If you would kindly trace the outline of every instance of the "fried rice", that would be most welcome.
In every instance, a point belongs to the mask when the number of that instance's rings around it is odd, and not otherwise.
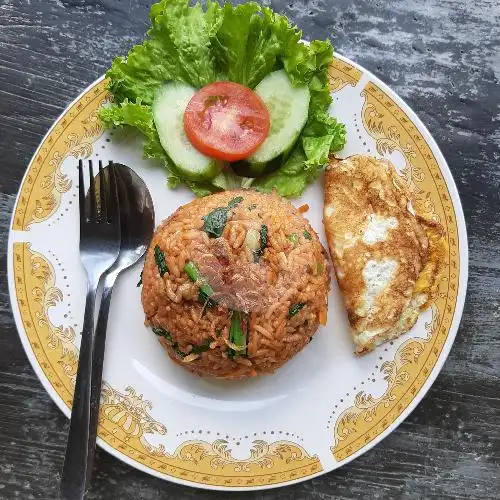
[[[296,354],[310,341],[320,325],[326,323],[329,276],[328,260],[317,235],[308,222],[290,202],[274,194],[261,194],[254,191],[241,190],[223,192],[193,201],[181,207],[157,228],[146,256],[143,277],[142,301],[147,323],[152,328],[172,359],[194,373],[222,378],[241,378],[274,372]]]

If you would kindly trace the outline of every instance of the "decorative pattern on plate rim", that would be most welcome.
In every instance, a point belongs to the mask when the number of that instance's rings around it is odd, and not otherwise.
[[[397,419],[422,387],[436,363],[446,340],[453,317],[457,298],[459,273],[458,228],[450,196],[436,159],[420,132],[398,105],[373,83],[368,82],[361,94],[365,99],[362,111],[363,125],[370,136],[375,140],[378,153],[383,156],[398,151],[405,157],[405,165],[402,174],[414,197],[414,206],[421,215],[441,222],[445,230],[448,248],[447,268],[436,297],[433,302],[433,319],[428,340],[409,339],[398,348],[393,361],[382,365],[381,370],[387,383],[386,392],[378,398],[361,392],[356,395],[353,406],[345,409],[335,422],[334,443],[331,450],[336,460],[340,461],[349,457],[375,438]]]
[[[334,58],[328,69],[328,76],[330,91],[334,93],[342,90],[347,85],[355,87],[362,77],[362,73],[359,69],[345,61],[334,57]]]
[[[50,383],[69,408],[72,402],[72,395],[78,359],[78,350],[74,343],[75,331],[71,328],[66,328],[52,324],[49,318],[48,311],[63,299],[62,291],[55,286],[55,273],[52,264],[38,252],[32,251],[30,243],[14,243],[13,254],[14,278],[15,282],[17,303],[24,328],[36,359]]]
[[[434,305],[432,321],[426,325],[429,336],[425,339],[410,338],[398,348],[393,361],[385,361],[379,369],[388,385],[385,391],[380,397],[375,397],[362,391],[357,393],[354,401],[354,405],[343,411],[336,421],[334,435],[336,445],[330,448],[336,460],[341,461],[353,454],[386,429],[411,401],[418,391],[418,382],[424,382],[432,368],[422,367],[422,360],[428,357],[434,345],[432,337],[436,330],[439,313]]]
[[[97,113],[100,107],[111,97],[106,88],[106,81],[101,81],[91,89],[75,103],[71,107],[56,123],[52,130],[43,141],[28,168],[28,173],[21,187],[19,198],[13,218],[13,230],[28,230],[31,224],[43,222],[50,218],[57,210],[61,202],[62,196],[71,188],[71,182],[61,170],[62,163],[69,155],[78,158],[86,158],[92,154],[92,145],[102,133],[103,129]]]
[[[432,198],[432,191],[421,185],[425,180],[426,175],[432,175],[430,171],[431,166],[426,162],[434,162],[438,170],[437,163],[426,143],[422,135],[405,114],[399,108],[394,101],[386,95],[374,84],[369,82],[360,95],[365,98],[362,110],[362,119],[364,128],[376,142],[376,150],[382,156],[399,151],[406,162],[401,172],[407,186],[414,198],[416,211],[430,218],[439,222],[440,218],[435,209],[436,202]]]
[[[182,479],[199,483],[220,486],[246,486],[282,483],[321,472],[323,468],[318,457],[310,455],[301,445],[288,441],[269,442],[261,440],[254,440],[248,459],[237,459],[233,457],[227,441],[218,439],[211,443],[199,440],[182,442],[173,453],[168,453],[164,445],[154,446],[146,440],[147,435],[157,434],[164,435],[167,431],[166,427],[151,416],[152,403],[146,400],[131,387],[127,387],[123,393],[104,382],[99,420],[98,436],[111,446],[131,458],[157,471]],[[25,330],[36,358],[54,389],[70,408],[78,360],[78,351],[74,343],[75,333],[73,329],[53,325],[48,317],[49,309],[63,299],[63,294],[55,285],[55,275],[54,268],[47,258],[38,252],[31,250],[30,243],[14,243],[14,274],[18,306]]]

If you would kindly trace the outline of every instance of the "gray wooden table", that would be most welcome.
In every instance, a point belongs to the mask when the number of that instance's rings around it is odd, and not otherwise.
[[[91,499],[221,498],[250,499],[411,498],[500,498],[500,197],[500,3],[496,0],[309,0],[271,1],[272,5],[299,24],[308,38],[332,38],[337,50],[365,66],[405,98],[431,131],[447,159],[458,186],[467,220],[470,249],[469,287],[462,324],[448,361],[431,390],[406,422],[375,448],[340,470],[297,485],[260,493],[220,494],[185,488],[156,479],[129,467],[104,452],[98,450]],[[124,53],[144,36],[150,0],[0,0],[0,499],[55,498],[64,452],[68,423],[44,390],[31,368],[21,346],[11,314],[6,283],[6,244],[12,207],[26,165],[45,132],[67,104],[106,69],[114,56]]]

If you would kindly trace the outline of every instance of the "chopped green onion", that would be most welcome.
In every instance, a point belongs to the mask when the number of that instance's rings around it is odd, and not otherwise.
[[[194,282],[197,282],[199,278],[199,271],[195,264],[191,261],[190,261],[185,264],[184,269],[190,280]]]
[[[298,313],[299,313],[302,308],[307,304],[304,303],[299,303],[292,305],[289,309],[288,318],[290,318],[294,316]]]
[[[233,310],[231,314],[231,319],[230,326],[229,335],[228,339],[230,343],[242,348],[246,347],[240,351],[236,351],[235,349],[228,349],[228,354],[231,358],[239,354],[245,354],[246,350],[247,338],[247,333],[246,329],[247,323],[245,317],[245,313],[241,312],[242,311]]]
[[[241,311],[234,311],[232,312],[230,328],[229,337],[230,342],[238,346],[243,346],[246,341],[246,335],[243,329],[243,324],[242,326],[243,319]]]
[[[212,288],[209,284],[203,282],[199,283],[197,282],[201,281],[201,276],[199,271],[196,265],[191,261],[185,264],[184,270],[191,281],[198,283],[200,288],[199,290],[198,301],[201,303],[206,304],[207,307],[213,307],[217,304],[216,300],[210,299],[214,292]]]
[[[202,285],[200,288],[198,296],[198,300],[199,302],[204,304],[207,308],[211,308],[217,306],[218,302],[210,298],[210,296],[206,294],[208,293],[202,288],[206,287],[209,287],[210,289],[209,285]]]
[[[162,277],[169,271],[165,258],[164,254],[158,245],[156,245],[154,249],[154,253],[155,261],[157,265],[161,278]]]
[[[290,242],[291,241],[295,248],[296,245],[297,246],[298,241],[298,237],[296,233],[293,233],[289,235],[288,234],[287,238]]]
[[[307,240],[312,240],[312,236],[310,232],[306,231],[305,232],[304,230],[303,235]]]

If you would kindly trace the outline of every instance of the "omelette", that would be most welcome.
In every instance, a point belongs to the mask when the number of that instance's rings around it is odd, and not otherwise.
[[[426,219],[413,212],[410,193],[394,167],[390,162],[363,155],[356,155],[342,160],[331,159],[325,178],[324,222],[330,252],[347,311],[356,353],[361,354],[371,351],[380,344],[395,338],[411,329],[417,320],[419,313],[429,307],[432,298],[436,295],[444,265],[446,246],[441,225],[437,222]]]

